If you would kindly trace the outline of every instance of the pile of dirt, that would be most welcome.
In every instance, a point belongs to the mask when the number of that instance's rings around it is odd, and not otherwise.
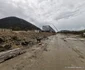
[[[36,44],[40,43],[43,39],[47,39],[47,37],[53,35],[53,33],[41,32],[37,33],[39,32],[29,31],[3,31],[1,32],[0,33],[0,52],[10,50],[17,48],[29,48]]]

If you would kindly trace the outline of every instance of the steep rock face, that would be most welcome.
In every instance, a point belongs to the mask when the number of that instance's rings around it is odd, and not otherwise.
[[[46,32],[56,32],[50,25],[46,25],[42,27],[42,30]]]
[[[16,30],[40,30],[38,27],[32,24],[31,23],[24,20],[20,18],[14,17],[5,17],[7,18],[0,19],[0,28],[4,28]]]

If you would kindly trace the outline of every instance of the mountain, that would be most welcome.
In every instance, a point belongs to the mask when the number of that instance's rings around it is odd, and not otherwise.
[[[41,30],[41,29],[34,25],[29,22],[26,21],[26,20],[16,17],[5,17],[7,18],[0,19],[0,28],[3,28],[15,30]]]

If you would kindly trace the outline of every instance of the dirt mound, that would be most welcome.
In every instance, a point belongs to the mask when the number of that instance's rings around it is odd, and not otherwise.
[[[41,42],[41,40],[45,39],[49,36],[53,34],[51,33],[43,32],[37,33],[39,32],[29,31],[12,31],[8,30],[10,31],[0,31],[0,52],[3,51],[9,50],[17,48],[29,48],[34,45],[40,42]]]

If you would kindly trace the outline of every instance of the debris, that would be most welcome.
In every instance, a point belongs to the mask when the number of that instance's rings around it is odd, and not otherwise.
[[[42,39],[41,37],[39,38],[38,36],[37,41],[39,43],[40,43]]]
[[[21,44],[22,46],[26,46],[30,43],[28,42],[24,41],[26,42],[22,42]]]
[[[4,42],[4,41],[1,37],[0,40],[0,44]]]
[[[13,36],[12,39],[14,40],[18,40],[18,37],[17,36]]]
[[[12,46],[10,45],[5,45],[4,48],[6,50],[10,50]]]
[[[0,55],[0,63],[1,63],[12,58],[22,54],[26,52],[25,50],[18,48],[16,49],[10,50],[5,52],[1,52]]]

